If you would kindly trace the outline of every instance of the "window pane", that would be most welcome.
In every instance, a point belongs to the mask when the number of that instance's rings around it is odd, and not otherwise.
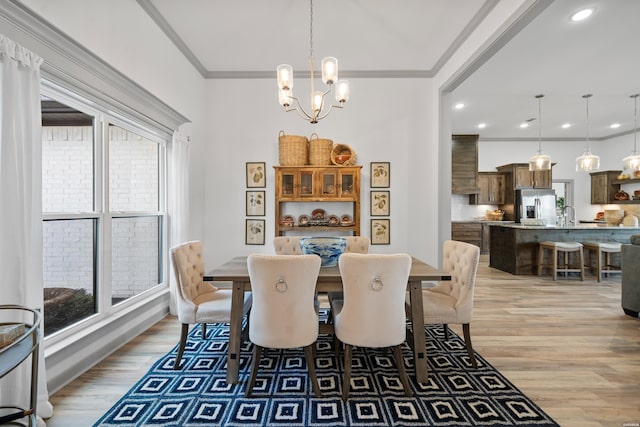
[[[43,261],[44,283],[44,308],[43,312],[45,336],[96,313],[95,294],[95,272],[94,268],[96,257],[94,237],[97,220],[89,219],[80,220],[52,220],[43,222]]]
[[[41,102],[42,110],[42,160],[43,212],[90,212],[94,210],[93,186],[94,182],[94,142],[93,121],[92,117],[56,101],[44,98]]]
[[[159,210],[158,197],[159,188],[158,157],[159,144],[114,125],[109,125],[109,141],[110,211],[116,211],[155,212]]]
[[[159,257],[160,249],[160,231],[161,221],[160,217],[136,217],[114,218],[112,222],[112,303],[115,304],[140,293],[157,285],[161,282],[161,277]]]

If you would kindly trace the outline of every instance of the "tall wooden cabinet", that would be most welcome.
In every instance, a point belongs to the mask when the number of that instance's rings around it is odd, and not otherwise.
[[[347,231],[355,235],[360,235],[360,186],[361,166],[275,166],[275,235],[280,236],[289,230],[303,231],[326,232]],[[291,212],[295,211],[293,205],[307,203],[306,205],[298,205],[308,207],[307,215],[311,217],[314,209],[328,210],[333,206],[344,210],[340,212],[333,212],[341,218],[347,214],[352,220],[350,224],[346,224],[342,221],[336,224],[328,225],[314,225],[302,224],[295,218],[294,224],[283,222],[284,217],[290,214],[287,208],[291,206]]]
[[[452,135],[452,175],[451,190],[452,194],[473,194],[478,193],[477,177],[478,173],[478,135]]]

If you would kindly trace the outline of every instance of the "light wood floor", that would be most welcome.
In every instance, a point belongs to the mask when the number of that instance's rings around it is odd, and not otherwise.
[[[471,332],[475,350],[486,359],[563,427],[640,426],[640,320],[624,315],[620,305],[620,279],[617,275],[598,284],[590,275],[586,281],[560,279],[554,283],[549,277],[515,276],[487,267],[488,259],[483,255],[479,271]],[[55,416],[46,422],[49,427],[86,427],[91,425],[127,391],[161,355],[169,351],[178,342],[179,328],[176,318],[169,316],[51,397]]]

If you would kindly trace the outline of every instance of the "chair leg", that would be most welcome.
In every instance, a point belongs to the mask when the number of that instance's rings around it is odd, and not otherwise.
[[[347,401],[350,389],[351,367],[352,349],[351,345],[345,343],[344,354],[344,370],[343,391],[343,395],[342,397],[343,401]]]
[[[445,341],[449,339],[449,329],[447,324],[443,324],[443,329]]]
[[[313,353],[314,344],[310,344],[304,348],[305,352],[306,360],[314,392],[316,397],[322,397],[322,395],[318,384],[318,380],[315,367],[315,361]]]
[[[182,323],[181,332],[180,343],[173,369],[178,371],[180,368],[180,364],[186,344],[187,337],[189,328],[189,324]]]
[[[257,375],[259,365],[261,359],[262,347],[254,344],[254,349],[251,374],[249,382],[245,391],[245,397],[250,397],[254,386]]]
[[[477,363],[472,346],[472,344],[470,334],[470,325],[468,324],[463,324],[463,331],[467,352],[470,358],[473,367],[477,369]]]
[[[583,248],[580,248],[579,251],[579,257],[580,273],[580,277],[581,281],[584,281],[584,253]]]
[[[201,323],[202,338],[203,340],[206,339],[206,331],[207,327],[206,323]]]
[[[393,351],[398,369],[399,370],[400,378],[404,388],[406,397],[414,395],[411,389],[406,371],[404,366],[404,362],[402,356],[401,345],[393,346]]]

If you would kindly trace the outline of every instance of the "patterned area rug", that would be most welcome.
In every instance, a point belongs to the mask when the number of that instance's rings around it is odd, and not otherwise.
[[[202,340],[200,327],[192,330],[182,362],[183,370],[173,371],[177,347],[157,361],[147,374],[105,414],[96,422],[96,426],[384,426],[559,426],[551,418],[481,357],[476,354],[478,369],[471,368],[463,340],[452,332],[444,342],[441,326],[427,328],[429,383],[419,385],[410,374],[414,397],[405,397],[391,352],[356,348],[353,352],[352,386],[349,401],[342,402],[342,360],[335,356],[330,336],[321,335],[317,343],[316,364],[323,398],[316,398],[312,391],[302,350],[269,350],[264,354],[252,398],[245,398],[244,394],[249,375],[252,347],[249,342],[242,347],[239,385],[228,385],[225,380],[228,327],[224,325],[208,325],[206,340]],[[412,371],[411,349],[405,347],[404,358],[408,373]]]

